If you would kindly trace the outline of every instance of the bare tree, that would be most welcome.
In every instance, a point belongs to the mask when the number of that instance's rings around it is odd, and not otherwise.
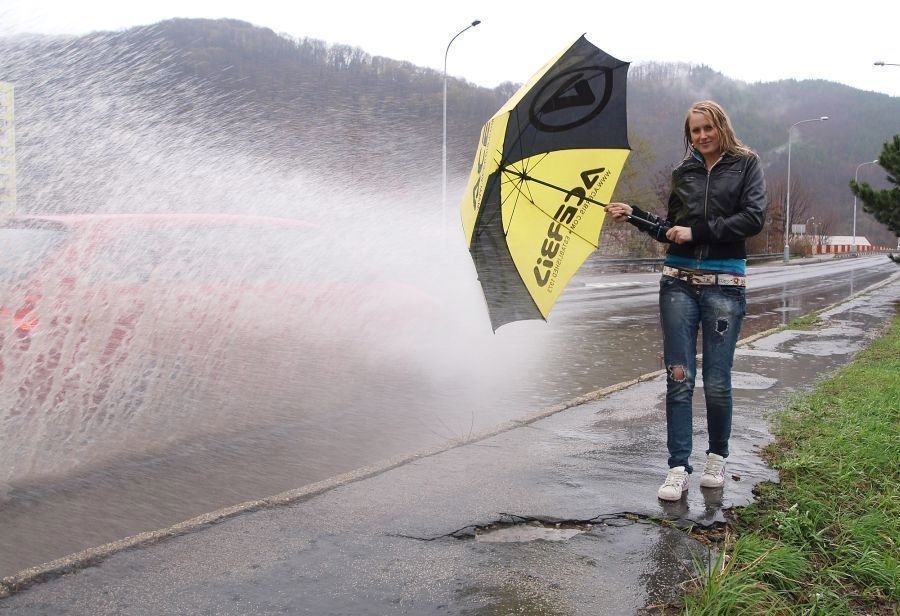
[[[817,244],[824,244],[828,238],[834,235],[834,231],[839,225],[838,216],[832,211],[825,211],[816,217],[815,231],[816,235],[815,239]]]
[[[767,182],[768,204],[768,210],[767,215],[774,223],[779,225],[780,232],[778,236],[782,246],[784,242],[784,234],[785,226],[784,213],[787,203],[787,184],[784,178],[779,177]],[[802,182],[795,180],[791,182],[790,207],[790,226],[802,223],[815,215],[811,193]]]

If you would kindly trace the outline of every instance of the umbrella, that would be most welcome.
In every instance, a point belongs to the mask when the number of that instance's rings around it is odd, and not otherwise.
[[[609,201],[629,153],[626,116],[626,77],[629,64],[610,56],[582,36],[539,70],[482,128],[473,166],[461,206],[463,227],[494,330],[511,321],[546,318],[565,287],[587,257],[597,248],[605,213],[602,205]]]

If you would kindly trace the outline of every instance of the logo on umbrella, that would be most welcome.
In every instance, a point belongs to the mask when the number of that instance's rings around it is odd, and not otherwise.
[[[586,67],[564,73],[549,81],[535,96],[529,111],[530,122],[538,129],[547,132],[558,132],[570,130],[588,122],[602,112],[609,102],[612,92],[612,69],[604,67]],[[598,90],[602,87],[602,95],[597,97],[593,84],[598,86]],[[573,109],[577,111],[573,116]]]
[[[569,241],[570,234],[563,234],[563,226],[571,232],[577,227],[580,217],[580,213],[585,207],[586,190],[589,190],[600,180],[597,190],[611,173],[602,167],[585,171],[580,174],[585,187],[578,186],[569,191],[565,196],[564,203],[559,206],[548,228],[546,237],[543,241],[541,248],[541,254],[533,271],[537,285],[544,288],[550,280],[551,274],[559,268],[555,264],[555,260],[558,255],[561,259],[565,252],[565,248]],[[567,204],[571,197],[578,197],[578,202],[574,206]]]

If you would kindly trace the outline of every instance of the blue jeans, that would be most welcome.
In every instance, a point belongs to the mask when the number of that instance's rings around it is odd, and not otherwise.
[[[667,371],[667,385],[666,404],[668,461],[669,467],[684,466],[689,473],[693,470],[689,460],[692,449],[692,405],[696,372],[696,354],[698,331],[702,326],[702,356],[704,393],[706,402],[709,445],[707,452],[727,457],[733,410],[731,375],[735,350],[746,308],[745,288],[737,286],[694,286],[684,281],[663,275],[660,284],[660,310],[664,347],[664,361]]]

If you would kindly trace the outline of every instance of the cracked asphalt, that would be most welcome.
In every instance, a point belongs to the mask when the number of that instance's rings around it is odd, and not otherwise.
[[[715,556],[683,529],[722,524],[726,510],[750,503],[754,485],[778,477],[759,457],[759,449],[771,440],[766,415],[781,407],[789,394],[805,389],[847,362],[888,324],[900,299],[900,273],[819,314],[825,323],[820,329],[766,332],[740,342],[735,362],[735,418],[725,489],[701,490],[696,474],[685,498],[669,505],[655,498],[665,472],[664,374],[653,373],[534,414],[461,443],[400,458],[263,500],[211,513],[173,527],[88,550],[1,580],[0,614],[154,615],[161,614],[317,614],[603,615],[638,614],[676,599],[696,566]],[[706,438],[702,394],[695,399],[695,465],[700,463]]]

